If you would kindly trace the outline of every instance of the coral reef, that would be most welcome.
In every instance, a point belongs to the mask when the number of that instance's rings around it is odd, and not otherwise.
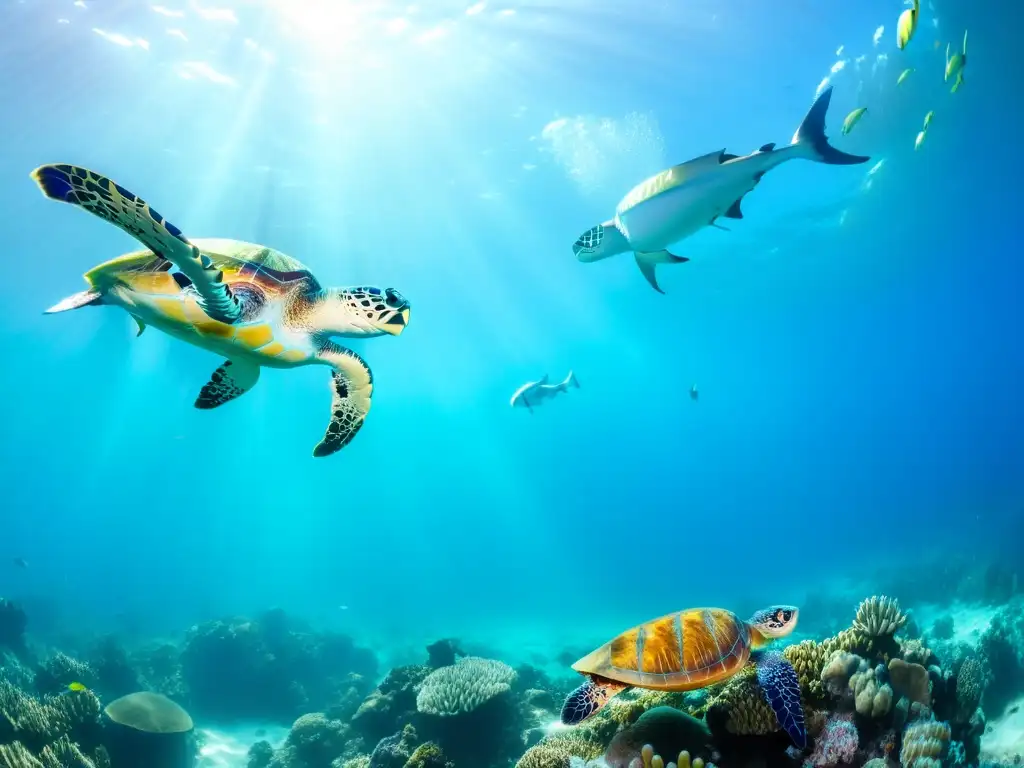
[[[303,713],[324,710],[334,702],[340,693],[353,686],[369,688],[363,681],[375,676],[377,661],[370,651],[356,647],[348,636],[332,634],[316,635],[293,623],[280,610],[272,610],[255,620],[233,619],[209,622],[190,629],[181,657],[181,675],[188,692],[188,707],[199,715],[216,720],[251,719],[290,722]]]
[[[952,620],[940,619],[923,635],[912,615],[891,597],[871,597],[847,614],[848,628],[822,619],[835,633],[788,645],[781,653],[796,669],[809,737],[806,749],[797,749],[780,729],[750,664],[725,682],[695,692],[627,690],[579,726],[563,729],[557,722],[561,701],[578,679],[568,674],[554,680],[528,664],[514,669],[498,659],[465,654],[456,638],[444,638],[426,646],[420,664],[395,667],[378,679],[374,656],[343,635],[315,632],[276,609],[253,619],[226,619],[193,626],[181,647],[168,643],[128,650],[110,637],[63,652],[26,644],[24,616],[0,602],[0,634],[4,616],[13,617],[22,650],[0,649],[0,768],[118,768],[125,764],[111,724],[119,700],[147,690],[140,701],[159,701],[168,695],[208,722],[249,718],[291,723],[289,734],[277,749],[264,740],[249,748],[248,768],[553,768],[702,768],[713,764],[728,768],[954,768],[979,768],[986,710],[999,711],[1024,690],[1024,596],[1018,595],[1000,609],[976,647],[954,636]],[[174,726],[134,726],[191,735],[191,720],[186,712]]]

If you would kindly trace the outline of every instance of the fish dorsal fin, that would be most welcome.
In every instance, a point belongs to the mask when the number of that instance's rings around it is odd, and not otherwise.
[[[768,143],[761,146],[758,151],[766,153],[771,151],[775,148],[776,144],[774,143]]]
[[[742,196],[737,199],[723,215],[728,218],[737,219],[743,219],[743,214],[741,210],[741,206]]]
[[[544,374],[537,382],[538,385],[545,385],[549,383],[549,374]]]
[[[723,149],[700,156],[674,166],[670,169],[672,172],[681,171],[685,173],[688,179],[694,175],[712,170],[729,160],[738,156],[726,152],[724,148]]]

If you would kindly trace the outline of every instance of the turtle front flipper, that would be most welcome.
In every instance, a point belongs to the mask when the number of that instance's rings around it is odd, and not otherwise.
[[[227,360],[213,373],[211,379],[202,389],[195,402],[195,407],[201,409],[211,409],[217,407],[238,397],[248,391],[257,383],[260,373],[259,366],[247,361],[237,361]]]
[[[590,718],[606,705],[611,698],[625,690],[628,686],[608,681],[597,681],[589,679],[567,696],[563,704],[560,717],[562,724],[569,726],[578,724]]]
[[[370,409],[373,386],[373,378],[369,367],[355,352],[328,340],[320,342],[317,357],[334,368],[332,386],[332,411],[330,423],[322,440],[313,450],[314,457],[323,457],[333,454],[348,444],[362,427],[367,414]]]
[[[199,295],[202,308],[211,319],[231,324],[242,316],[242,306],[223,280],[223,272],[173,225],[154,210],[142,199],[110,179],[87,169],[67,164],[49,164],[35,169],[30,176],[48,198],[79,206],[131,235],[158,256],[172,263],[191,281]]]
[[[786,732],[795,746],[803,750],[807,744],[807,736],[804,715],[801,702],[798,677],[793,667],[781,654],[772,652],[764,655],[757,663],[757,677],[765,697],[775,714],[779,724]]]

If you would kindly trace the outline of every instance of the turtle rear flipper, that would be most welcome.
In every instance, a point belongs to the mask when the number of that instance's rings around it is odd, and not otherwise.
[[[793,667],[781,654],[773,652],[764,655],[757,663],[757,677],[765,697],[775,714],[779,724],[787,733],[795,746],[803,750],[807,744],[807,736],[804,715],[801,703],[799,681]]]
[[[211,409],[217,407],[238,397],[248,391],[257,383],[260,373],[259,366],[243,360],[237,361],[226,360],[212,375],[211,379],[202,389],[195,403],[195,407],[201,409]]]
[[[231,324],[238,320],[242,313],[241,304],[223,281],[223,272],[174,226],[154,210],[143,200],[110,179],[87,169],[67,164],[52,164],[39,167],[30,174],[46,197],[79,206],[128,233],[160,257],[174,264],[193,284],[198,293],[203,309],[212,319]]]
[[[330,422],[323,438],[313,451],[313,457],[323,457],[333,454],[348,444],[362,427],[371,405],[373,382],[372,373],[367,365],[356,353],[329,340],[324,340],[318,350],[318,358],[334,367],[332,386],[332,413]]]
[[[91,305],[102,303],[102,296],[100,292],[93,290],[88,290],[79,292],[67,297],[51,307],[44,311],[44,314],[52,314],[71,310]]]

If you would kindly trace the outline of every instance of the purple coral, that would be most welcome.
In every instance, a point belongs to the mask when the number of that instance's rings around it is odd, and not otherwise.
[[[852,764],[859,746],[859,736],[851,713],[844,713],[831,715],[826,723],[824,730],[818,739],[813,752],[805,763],[806,768],[835,768],[835,766]]]

